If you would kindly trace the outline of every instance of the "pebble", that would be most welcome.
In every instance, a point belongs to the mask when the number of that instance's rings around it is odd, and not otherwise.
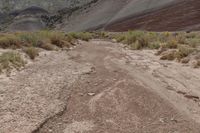
[[[88,93],[89,96],[94,96],[96,94],[94,93]]]

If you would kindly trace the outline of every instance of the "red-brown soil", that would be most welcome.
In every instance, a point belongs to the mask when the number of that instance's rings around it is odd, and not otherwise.
[[[106,30],[117,31],[126,31],[132,29],[141,29],[157,31],[167,31],[188,30],[199,30],[200,28],[200,1],[196,0],[180,0],[179,2],[174,4],[170,4],[169,6],[153,11],[147,12],[143,14],[133,15],[111,23],[105,28]]]

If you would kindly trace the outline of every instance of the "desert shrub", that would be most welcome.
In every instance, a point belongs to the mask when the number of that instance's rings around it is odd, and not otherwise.
[[[64,48],[64,43],[62,39],[63,38],[61,38],[58,36],[52,36],[50,39],[52,44],[56,45],[57,46],[62,48],[63,46]]]
[[[29,44],[32,46],[36,47],[37,46],[40,39],[40,35],[39,37],[36,33],[22,33],[18,34],[18,35],[21,41]]]
[[[193,39],[188,39],[186,44],[194,48],[197,48],[195,47],[200,46],[200,38],[191,38]]]
[[[114,37],[118,43],[119,42],[120,42],[130,45],[131,49],[133,49],[138,50],[143,48],[158,49],[160,46],[159,39],[158,35],[160,34],[152,32],[135,31],[130,31],[126,33],[120,33],[114,36]]]
[[[195,51],[196,49],[193,48],[187,45],[179,45],[178,48],[178,52],[176,54],[177,59],[179,59],[179,60],[185,57],[186,57]]]
[[[66,34],[65,37],[65,41],[67,41],[71,43],[75,42],[75,38],[69,34]]]
[[[178,44],[186,44],[187,42],[185,35],[186,34],[180,33],[176,36],[175,37],[176,39]]]
[[[121,42],[125,40],[125,35],[119,34],[118,34],[114,36],[114,40],[115,38],[117,42]]]
[[[159,49],[160,47],[160,42],[151,42],[149,43],[148,44],[148,48],[153,49]]]
[[[149,44],[148,40],[145,40],[147,39],[142,37],[140,38],[137,40],[135,40],[137,41],[131,44],[129,44],[131,48],[131,49],[135,50],[139,50],[145,48],[147,48]]]
[[[150,42],[149,39],[147,35],[141,35],[143,36],[139,36],[137,39],[137,40],[143,49],[144,48],[148,47],[148,46]]]
[[[41,45],[40,48],[50,51],[54,50],[54,46],[52,44],[48,43],[45,43]]]
[[[19,53],[13,52],[6,52],[1,55],[0,56],[0,71],[1,73],[4,69],[8,71],[12,69],[12,68],[16,68],[17,69],[25,65],[25,62],[22,58]]]
[[[142,47],[138,41],[135,42],[129,45],[132,50],[138,50],[142,49]]]
[[[166,44],[165,47],[171,49],[176,49],[178,45],[178,41],[174,39],[171,39],[173,40],[169,40]]]
[[[144,35],[144,32],[140,31],[129,31],[129,32],[125,34],[125,38],[123,42],[123,43],[127,44],[131,44],[136,42],[138,39]]]
[[[23,50],[30,58],[31,59],[35,59],[39,54],[39,53],[38,49],[37,49],[33,47],[27,47],[29,48],[24,48]]]
[[[174,51],[167,51],[163,52],[160,58],[162,60],[174,60],[176,57],[176,51],[172,50]]]
[[[158,50],[155,54],[156,55],[160,55],[164,52],[168,50],[167,48],[163,47],[162,43],[161,45],[160,43],[160,48]]]
[[[109,33],[101,31],[99,34],[99,38],[109,38],[110,37]]]
[[[70,32],[72,33],[68,33],[68,35],[76,39],[79,39],[84,41],[88,41],[93,38],[93,34],[88,32]]]
[[[197,37],[197,33],[195,32],[189,32],[191,33],[187,33],[185,37],[188,38],[196,38]]]
[[[0,47],[3,48],[17,48],[21,47],[19,38],[17,36],[9,34],[4,34],[6,35],[0,36]]]
[[[48,51],[54,50],[54,47],[50,42],[49,43],[47,39],[46,41],[44,40],[38,42],[38,47],[43,48],[41,49],[50,50]]]
[[[159,33],[151,32],[147,33],[146,34],[148,38],[149,42],[159,42]]]

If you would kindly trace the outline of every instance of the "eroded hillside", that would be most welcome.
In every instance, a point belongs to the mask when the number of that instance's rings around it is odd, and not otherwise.
[[[200,27],[199,25],[200,21],[200,13],[199,8],[200,2],[197,0],[142,0],[81,0],[72,1],[74,0],[45,1],[25,1],[21,0],[17,1],[8,1],[0,0],[0,9],[2,13],[0,15],[1,23],[1,28],[12,31],[15,30],[34,30],[50,28],[66,31],[100,30],[98,29],[112,31],[125,31],[135,29],[149,30],[158,31],[162,31],[166,30],[170,31],[193,30],[198,30]],[[39,15],[34,13],[36,10],[42,11]],[[26,15],[23,14],[26,10]]]

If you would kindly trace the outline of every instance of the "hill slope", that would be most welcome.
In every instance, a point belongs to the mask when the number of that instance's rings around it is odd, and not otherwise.
[[[110,31],[125,31],[133,29],[141,29],[157,31],[162,31],[166,30],[170,31],[185,30],[200,30],[200,1],[196,0],[130,0],[77,0],[75,1],[71,0],[47,1],[43,2],[43,0],[39,1],[36,0],[31,2],[27,1],[23,3],[23,0],[15,1],[8,1],[0,0],[0,10],[2,13],[5,9],[9,11],[0,14],[7,14],[11,13],[12,21],[9,20],[8,29],[13,30],[25,30],[34,29],[42,29],[50,26],[59,30],[70,31],[76,31],[91,30],[102,29]],[[35,10],[29,10],[29,14],[23,15],[19,12],[24,12],[24,10],[31,9],[33,6],[38,8],[38,10],[44,10],[44,12],[48,12],[48,14],[34,14]],[[1,19],[6,18],[0,15]],[[20,25],[26,25],[23,27]]]

